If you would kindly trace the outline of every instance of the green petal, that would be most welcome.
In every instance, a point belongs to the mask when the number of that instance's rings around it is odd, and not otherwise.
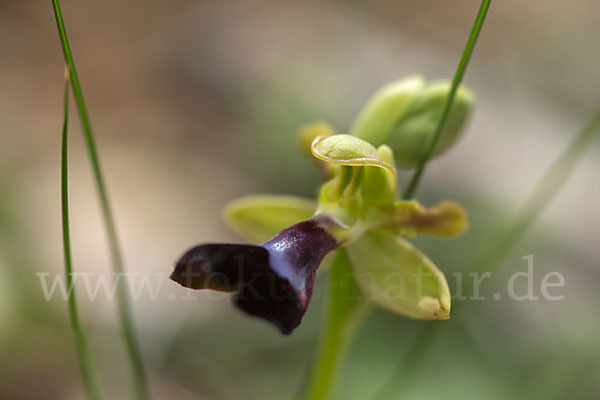
[[[399,201],[395,204],[391,213],[382,213],[371,221],[370,228],[376,230],[381,230],[410,237],[416,236],[417,234],[424,233],[446,238],[458,236],[468,229],[468,215],[466,210],[459,204],[455,202],[446,200],[433,207],[425,207],[414,200],[409,201]]]
[[[382,168],[388,171],[392,176],[396,175],[395,167],[381,158],[378,150],[369,143],[359,138],[345,134],[339,134],[326,137],[319,137],[312,143],[312,154],[316,157],[329,163],[346,166],[374,166]]]
[[[426,233],[441,237],[454,237],[459,235],[468,229],[468,224],[467,211],[458,203],[446,200],[439,203],[437,206],[426,208],[415,202],[416,206],[412,207],[408,210],[401,204],[405,202],[397,203],[395,209],[397,222],[413,229],[418,233]]]
[[[233,230],[253,243],[263,243],[285,228],[313,217],[317,206],[315,201],[292,196],[272,195],[252,195],[234,200],[227,205],[224,210],[224,217]]]
[[[359,240],[346,247],[355,271],[355,278],[359,286],[367,298],[386,309],[411,318],[427,320],[440,319],[449,319],[450,305],[450,292],[444,275],[426,256],[409,243],[395,236],[380,232],[366,232]]]

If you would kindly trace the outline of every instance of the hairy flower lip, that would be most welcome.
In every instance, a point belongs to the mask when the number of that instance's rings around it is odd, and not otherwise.
[[[290,334],[300,323],[312,296],[316,271],[325,255],[336,248],[340,243],[325,229],[336,223],[328,216],[320,216],[294,225],[281,231],[270,240],[260,245],[228,244],[209,243],[193,247],[179,259],[171,276],[172,280],[187,288],[198,289],[209,289],[235,293],[233,299],[234,305],[251,316],[261,318],[273,324],[285,335]]]

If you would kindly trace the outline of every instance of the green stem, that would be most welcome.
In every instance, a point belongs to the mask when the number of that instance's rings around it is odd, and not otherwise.
[[[360,292],[356,286],[352,274],[352,268],[345,249],[340,249],[331,268],[329,280],[329,303],[327,313],[327,319],[324,329],[309,387],[306,396],[306,400],[325,400],[330,398],[349,344],[354,337],[361,322],[366,316],[370,308],[368,303],[360,296]]]
[[[541,214],[555,196],[571,174],[579,161],[592,142],[600,132],[600,109],[595,115],[564,151],[555,161],[536,186],[532,194],[514,220],[499,232],[497,239],[491,241],[494,245],[474,259],[466,269],[467,273],[482,272],[492,272],[506,256],[510,250],[522,237]],[[406,389],[407,377],[414,377],[417,373],[425,355],[433,346],[434,339],[439,340],[459,324],[455,322],[441,330],[434,328],[433,324],[427,324],[412,347],[409,355],[402,360],[395,374],[383,387],[375,399],[385,399],[392,398],[397,384],[398,377],[402,374],[403,378],[403,388]],[[461,312],[457,314],[458,319],[465,318],[464,310],[469,303],[465,303],[460,308]],[[469,286],[463,296],[470,298],[473,292],[473,286]]]
[[[69,73],[73,93],[77,107],[99,197],[111,255],[113,272],[118,276],[123,276],[124,269],[115,226],[101,170],[91,126],[80,83],[70,47],[60,5],[59,0],[52,0],[52,3],[64,57]],[[121,327],[131,368],[133,373],[135,398],[142,400],[149,397],[140,349],[135,333],[127,286],[123,284],[117,284],[117,298]]]
[[[69,81],[67,71],[65,71],[64,108],[64,116],[62,132],[61,167],[61,194],[63,243],[64,253],[65,272],[69,296],[68,301],[70,320],[75,339],[80,366],[85,389],[90,400],[100,400],[101,398],[98,382],[96,376],[97,376],[87,342],[87,338],[82,326],[78,310],[73,278],[70,238],[69,209],[68,196],[68,133]]]
[[[431,157],[433,153],[451,109],[456,93],[465,73],[470,58],[481,30],[491,2],[491,0],[482,0],[481,5],[473,26],[455,74],[439,121],[433,134],[429,140],[424,154],[419,163],[411,180],[404,193],[404,199],[411,199],[414,195],[425,168],[426,164]]]

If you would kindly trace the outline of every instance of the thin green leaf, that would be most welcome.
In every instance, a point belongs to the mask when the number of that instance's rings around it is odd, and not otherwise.
[[[425,168],[426,164],[433,154],[451,109],[455,96],[463,77],[477,40],[481,30],[491,2],[491,0],[483,0],[473,26],[452,82],[442,114],[434,134],[429,141],[424,154],[420,161],[410,182],[404,193],[404,198],[409,199],[413,197]]]
[[[68,291],[68,305],[71,324],[74,335],[84,386],[89,400],[101,400],[101,396],[97,378],[97,374],[92,359],[88,344],[86,335],[81,322],[77,304],[76,295],[74,286],[71,251],[68,194],[68,139],[69,97],[69,81],[67,71],[65,71],[64,108],[64,116],[62,132],[61,161],[61,195],[62,217],[62,233],[63,241],[65,274]]]
[[[74,96],[80,119],[97,189],[111,254],[113,272],[119,276],[125,273],[116,230],[102,174],[90,121],[72,54],[61,9],[59,0],[52,0],[53,9],[57,25],[58,32],[65,62],[68,68],[72,91]],[[122,332],[133,377],[135,398],[143,400],[149,397],[142,358],[134,326],[129,298],[128,287],[124,284],[117,284],[117,300]]]

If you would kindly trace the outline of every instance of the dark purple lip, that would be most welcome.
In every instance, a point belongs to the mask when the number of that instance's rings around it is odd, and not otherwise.
[[[203,244],[190,249],[179,260],[171,276],[172,280],[187,288],[196,289],[209,289],[236,293],[233,298],[234,304],[249,315],[263,319],[273,324],[285,335],[290,334],[300,323],[312,296],[316,271],[326,254],[338,247],[338,241],[321,226],[333,222],[326,218],[318,217],[292,226],[283,230],[271,239],[260,245],[228,244]]]

